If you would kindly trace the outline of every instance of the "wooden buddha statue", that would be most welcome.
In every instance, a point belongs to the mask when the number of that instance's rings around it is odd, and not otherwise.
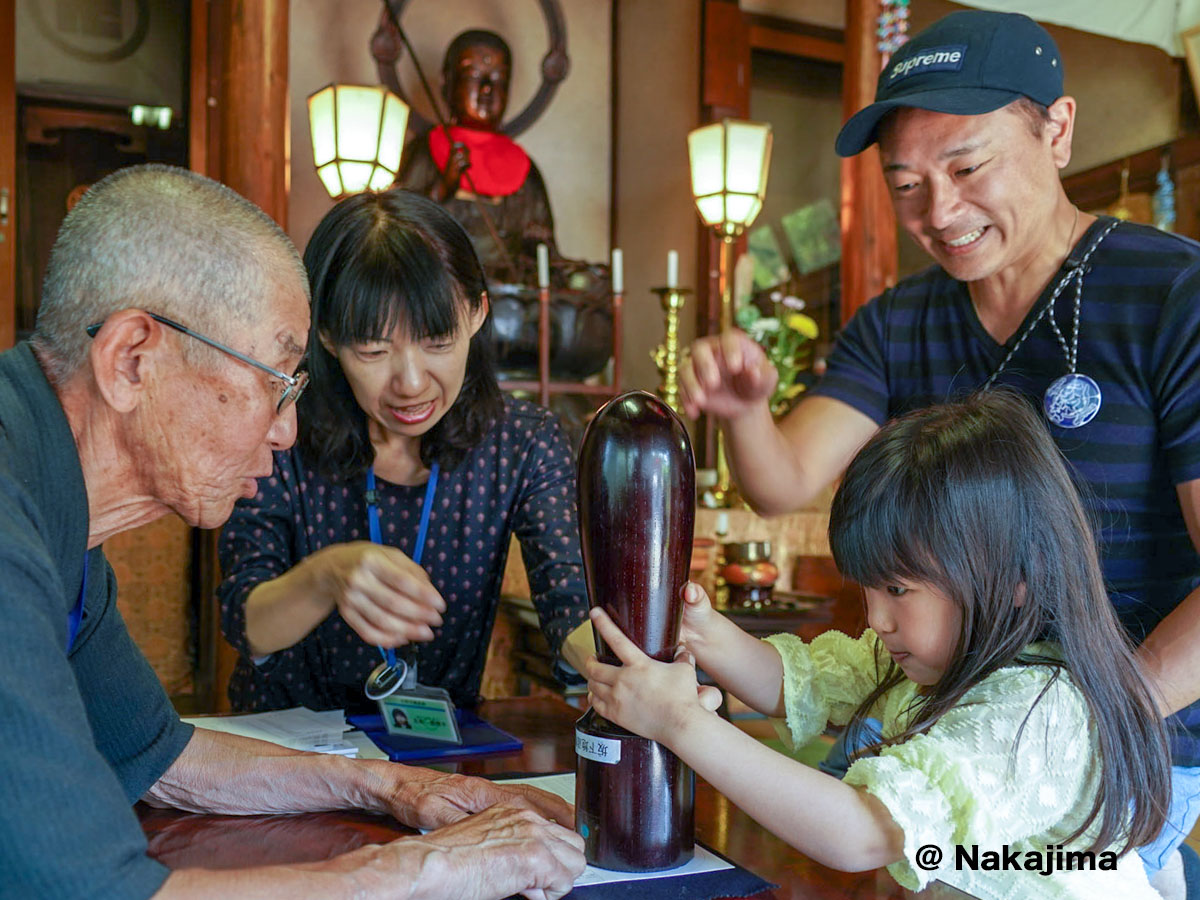
[[[510,47],[497,33],[481,30],[469,30],[458,35],[447,48],[443,68],[443,95],[449,111],[449,128],[436,125],[409,146],[397,183],[443,203],[471,237],[489,280],[535,284],[537,243],[546,243],[556,257],[553,217],[544,181],[535,164],[520,146],[500,130],[508,101],[512,61]],[[479,205],[485,208],[508,255],[498,248],[480,212]]]

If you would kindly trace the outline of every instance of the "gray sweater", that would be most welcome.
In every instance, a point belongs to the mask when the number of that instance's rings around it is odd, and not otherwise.
[[[76,445],[60,404],[27,343],[0,355],[0,880],[0,898],[146,898],[159,889],[169,872],[146,855],[146,840],[131,806],[165,772],[191,738],[192,728],[180,722],[148,662],[133,643],[116,607],[116,581],[100,547],[90,551],[83,621],[70,653],[66,650],[68,617],[80,594],[88,528],[86,491]]]

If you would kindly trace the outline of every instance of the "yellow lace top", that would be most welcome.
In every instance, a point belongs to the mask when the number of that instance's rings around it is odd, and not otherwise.
[[[844,780],[871,793],[885,805],[904,834],[904,857],[887,868],[900,885],[917,891],[936,879],[984,900],[1039,900],[1043,898],[1158,900],[1136,852],[1107,859],[1116,870],[1100,870],[1105,858],[1096,853],[1094,870],[1078,852],[1089,843],[1085,839],[1063,846],[1063,840],[1084,820],[1094,801],[1099,775],[1097,738],[1084,698],[1064,672],[1033,705],[1053,674],[1047,666],[1014,666],[1000,670],[973,687],[958,704],[924,734],[853,763]],[[792,634],[767,637],[783,658],[786,723],[776,723],[781,735],[797,747],[821,733],[827,722],[842,726],[874,688],[890,660],[869,628],[857,641],[839,632],[826,632],[808,644]],[[870,714],[881,721],[884,737],[902,732],[919,686],[905,679],[877,702]],[[1029,648],[1043,654],[1054,653],[1053,644]]]

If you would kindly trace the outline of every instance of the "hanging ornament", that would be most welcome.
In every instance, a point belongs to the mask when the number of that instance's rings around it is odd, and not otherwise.
[[[1175,188],[1169,172],[1169,154],[1165,150],[1162,155],[1160,169],[1156,177],[1156,188],[1152,196],[1153,221],[1155,226],[1164,231],[1174,231],[1176,219]]]
[[[909,0],[880,0],[880,10],[877,20],[877,48],[881,56],[881,67],[886,66],[890,58],[908,39],[908,12]]]

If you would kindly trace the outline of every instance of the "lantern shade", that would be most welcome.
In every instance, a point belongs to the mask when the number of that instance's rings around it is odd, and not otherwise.
[[[335,198],[367,189],[384,190],[393,183],[399,168],[410,107],[383,86],[329,85],[309,97],[308,103],[314,162],[319,176],[329,194]]]
[[[739,234],[752,223],[761,209],[766,189],[772,142],[771,125],[739,120],[726,119],[694,130],[688,136],[693,195],[700,215],[706,224],[730,235]]]

